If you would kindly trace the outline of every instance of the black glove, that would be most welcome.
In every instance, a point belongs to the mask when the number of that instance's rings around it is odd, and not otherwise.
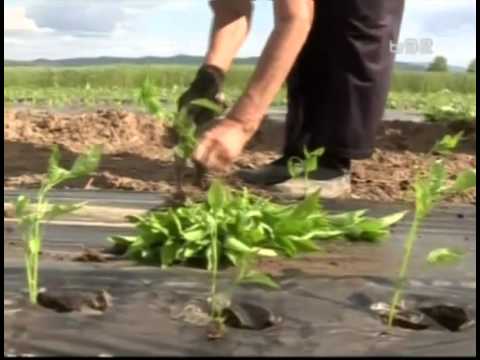
[[[225,75],[223,71],[219,68],[211,65],[204,65],[199,70],[195,79],[188,90],[178,99],[178,109],[180,110],[191,103],[193,101],[201,99],[207,99],[222,107],[224,110],[227,107],[222,98],[222,91]],[[189,114],[197,126],[202,126],[214,119],[217,114],[213,111],[200,106],[192,105],[189,109]]]

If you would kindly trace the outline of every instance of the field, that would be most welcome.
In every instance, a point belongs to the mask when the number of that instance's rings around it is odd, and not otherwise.
[[[321,199],[315,194],[294,199],[270,187],[248,186],[234,173],[205,179],[211,184],[195,184],[195,168],[188,163],[184,184],[186,200],[178,196],[171,132],[166,124],[145,110],[139,95],[146,76],[154,83],[153,96],[168,115],[174,115],[175,101],[195,75],[194,67],[166,66],[125,66],[45,69],[41,68],[4,68],[4,356],[72,355],[87,356],[326,356],[395,356],[476,355],[476,187],[470,183],[476,168],[476,76],[463,74],[395,73],[386,116],[378,128],[373,158],[353,162],[352,192],[336,199]],[[276,159],[282,151],[286,97],[283,89],[259,131],[235,165],[235,169],[255,168]],[[228,78],[225,91],[229,103],[239,96],[253,69],[241,65]],[[79,158],[97,144],[102,146],[101,160]],[[394,293],[403,300],[387,324]],[[452,144],[457,133],[462,132],[459,144]],[[452,191],[457,186],[468,191]]]
[[[109,67],[93,68],[44,69],[40,68],[4,68],[4,101],[7,105],[18,104],[26,104],[55,107],[76,106],[121,106],[137,104],[137,91],[147,76],[160,90],[159,95],[166,104],[173,104],[195,75],[195,68],[188,66],[157,66],[145,67],[139,66]],[[398,72],[394,75],[388,108],[396,110],[418,111],[432,120],[445,120],[472,121],[476,119],[476,76],[469,74],[443,74],[411,72]],[[227,99],[231,102],[240,95],[252,72],[252,68],[248,66],[237,66],[228,76],[225,88]],[[284,89],[273,105],[280,106],[286,105],[286,93]]]

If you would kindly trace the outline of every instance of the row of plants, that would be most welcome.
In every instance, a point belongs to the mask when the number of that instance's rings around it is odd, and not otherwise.
[[[146,64],[136,66],[132,65],[69,67],[9,67],[8,65],[4,67],[4,86],[36,88],[40,89],[57,87],[66,88],[82,88],[88,83],[94,88],[117,88],[132,89],[140,87],[146,76],[158,87],[165,88],[171,88],[175,86],[186,87],[190,85],[198,69],[196,65],[152,65]],[[451,73],[415,71],[405,71],[399,69],[393,73],[392,88],[393,92],[408,92],[422,94],[448,89],[456,93],[469,94],[476,94],[476,75],[472,74],[449,72]],[[244,89],[256,67],[252,64],[246,65],[237,64],[229,72],[226,82],[227,89]]]
[[[420,96],[414,93],[391,93],[388,100],[388,108],[393,110],[410,111],[418,112],[422,114],[430,121],[452,121],[469,122],[476,121],[476,94],[465,94],[455,93],[448,90],[444,90],[439,92],[431,93]]]
[[[4,103],[8,105],[24,104],[34,106],[44,106],[58,108],[73,106],[85,106],[89,107],[102,106],[109,106],[138,105],[136,91],[122,88],[91,88],[88,83],[84,88],[54,88],[34,89],[10,87],[4,87]],[[431,121],[476,121],[476,94],[455,93],[448,90],[421,94],[410,92],[394,92],[390,93],[387,104],[388,109],[394,110],[419,112]],[[157,92],[164,107],[173,106],[174,102],[184,90],[184,87],[176,86],[167,88],[157,88]],[[241,95],[241,88],[226,88],[226,98],[231,101]],[[274,106],[283,106],[287,103],[285,91],[275,101]]]
[[[71,106],[107,106],[138,105],[137,98],[137,91],[129,88],[121,88],[117,87],[107,88],[95,88],[88,83],[83,87],[74,88],[56,87],[44,88],[4,87],[4,103],[11,106],[21,104],[33,106],[43,106],[61,108]],[[186,87],[177,85],[169,87],[156,88],[160,99],[163,106],[170,106],[174,104],[176,99],[186,90]],[[241,94],[241,88],[226,88],[226,95],[228,99],[237,99]],[[283,91],[273,105],[278,106],[286,105],[286,95]]]
[[[405,212],[397,213],[381,218],[368,217],[365,210],[332,215],[323,208],[318,193],[306,195],[304,200],[294,205],[279,204],[265,198],[255,196],[246,189],[238,190],[231,189],[217,180],[210,186],[205,201],[198,203],[187,200],[179,206],[153,212],[130,219],[136,224],[137,236],[123,237],[112,236],[111,240],[134,261],[166,267],[179,264],[200,263],[209,271],[211,293],[209,299],[212,320],[221,335],[224,331],[224,312],[229,303],[232,290],[239,284],[254,283],[275,288],[279,286],[269,275],[257,271],[256,266],[260,258],[291,258],[310,252],[319,251],[325,242],[341,240],[379,242],[388,238],[392,226],[405,217]],[[27,276],[31,303],[37,303],[39,282],[38,270],[43,238],[43,227],[45,223],[59,216],[79,209],[83,204],[77,204],[66,206],[50,205],[47,198],[50,191],[62,182],[87,175],[96,169],[100,161],[100,149],[96,148],[78,158],[70,170],[61,167],[59,150],[54,148],[49,164],[48,173],[40,189],[36,202],[23,196],[18,198],[16,208],[20,226],[24,233]],[[401,299],[410,259],[422,224],[438,202],[453,193],[464,191],[476,186],[476,170],[470,170],[458,175],[454,182],[450,183],[441,158],[432,167],[431,172],[426,177],[419,177],[415,185],[416,207],[414,222],[406,242],[405,256],[399,276],[399,284],[392,301],[390,324],[395,315],[396,306]],[[147,81],[139,93],[139,101],[160,120],[167,119],[166,125],[176,134],[177,145],[175,156],[185,165],[196,146],[197,128],[188,111],[191,106],[207,108],[213,111],[220,111],[215,105],[203,100],[192,103],[188,109],[182,109],[177,113],[165,116],[154,87]],[[304,176],[306,181],[310,172],[316,170],[318,157],[323,154],[320,149],[306,154],[306,160],[292,159],[289,166],[292,176]],[[447,263],[461,259],[461,252],[450,249],[434,249],[427,259],[432,263]],[[219,289],[218,280],[221,265],[233,266],[236,270],[236,275],[226,290]],[[461,138],[461,134],[443,139],[433,151],[444,156],[457,146]],[[178,189],[183,191],[180,183]]]

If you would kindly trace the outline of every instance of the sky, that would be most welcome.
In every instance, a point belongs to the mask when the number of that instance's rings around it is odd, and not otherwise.
[[[40,58],[57,59],[76,57],[117,56],[121,57],[170,56],[179,54],[204,55],[207,46],[212,15],[207,0],[4,0],[4,59],[15,60],[31,60]],[[476,0],[406,0],[406,10],[402,29],[400,45],[412,40],[419,42],[429,38],[433,43],[433,54],[423,54],[419,52],[412,54],[398,53],[398,61],[429,62],[436,55],[447,56],[451,65],[466,66],[476,55]],[[273,26],[272,3],[266,0],[257,0],[253,29],[248,41],[238,56],[259,56]]]

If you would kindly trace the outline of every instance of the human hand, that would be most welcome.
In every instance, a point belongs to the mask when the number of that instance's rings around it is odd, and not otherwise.
[[[244,125],[245,124],[236,120],[226,118],[221,120],[218,124],[211,129],[205,132],[201,139],[193,156],[193,161],[199,166],[207,170],[219,171],[223,172],[228,171],[235,160],[242,152],[248,142],[254,134],[255,130]]]

